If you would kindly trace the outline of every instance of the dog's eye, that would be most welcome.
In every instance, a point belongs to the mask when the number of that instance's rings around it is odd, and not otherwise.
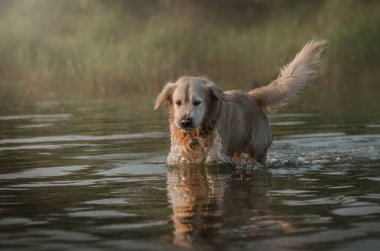
[[[176,105],[180,106],[181,105],[181,101],[179,100],[175,102],[176,104]]]
[[[196,106],[200,104],[202,102],[200,101],[193,101],[193,105]]]

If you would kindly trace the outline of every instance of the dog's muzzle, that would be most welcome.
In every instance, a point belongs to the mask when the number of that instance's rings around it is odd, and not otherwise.
[[[190,130],[193,129],[193,122],[191,118],[186,117],[186,118],[181,119],[180,122],[181,127],[186,130]]]

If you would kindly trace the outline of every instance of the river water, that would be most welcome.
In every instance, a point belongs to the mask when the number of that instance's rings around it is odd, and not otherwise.
[[[357,115],[327,116],[319,109],[291,108],[269,115],[274,133],[274,143],[270,150],[266,167],[242,166],[199,166],[167,167],[164,162],[169,149],[168,130],[164,112],[152,112],[152,102],[126,98],[114,100],[94,100],[80,101],[52,99],[21,104],[3,105],[0,111],[0,249],[7,250],[257,250],[377,250],[380,245],[380,120],[378,116]]]

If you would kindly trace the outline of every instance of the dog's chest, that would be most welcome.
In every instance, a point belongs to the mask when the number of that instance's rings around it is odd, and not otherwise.
[[[183,133],[181,134],[172,134],[172,139],[171,151],[168,158],[168,161],[179,163],[206,163],[210,158],[210,154],[215,150],[214,143],[215,138],[214,134],[201,135],[199,134],[189,134]]]

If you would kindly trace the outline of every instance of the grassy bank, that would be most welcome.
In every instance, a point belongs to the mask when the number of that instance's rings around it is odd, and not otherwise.
[[[328,50],[324,58],[325,84],[331,86],[360,82],[369,85],[379,80],[380,52],[380,1],[350,1],[346,0],[316,1],[209,1],[166,1],[158,0],[128,1],[44,0],[4,1],[0,2],[0,81],[22,83],[26,92],[65,91],[100,93],[135,92],[156,92],[164,82],[185,74],[207,75],[226,88],[249,88],[266,83],[277,76],[279,67],[290,60],[306,41],[312,38],[324,38],[329,40]]]

